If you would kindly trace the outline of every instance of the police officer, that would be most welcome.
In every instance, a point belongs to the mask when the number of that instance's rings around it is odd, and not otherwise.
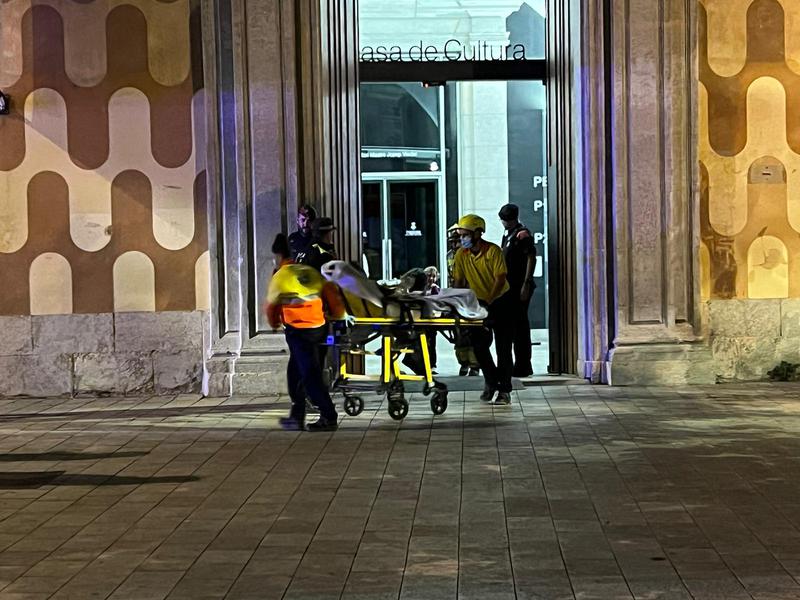
[[[514,204],[507,204],[500,208],[498,215],[505,230],[501,245],[508,271],[507,278],[510,288],[511,300],[510,305],[514,315],[514,332],[513,345],[514,363],[512,375],[516,377],[527,377],[533,374],[531,354],[530,325],[528,315],[529,306],[535,285],[533,278],[537,258],[535,245],[531,233],[519,220],[519,207]]]
[[[302,263],[306,254],[311,246],[313,238],[312,225],[316,217],[316,211],[312,206],[305,204],[299,208],[296,219],[298,230],[289,235],[288,239],[290,250],[292,260]]]
[[[332,219],[325,217],[320,217],[313,222],[312,227],[313,239],[302,263],[311,266],[319,272],[324,264],[330,261],[338,259],[333,243],[333,232],[335,229]]]

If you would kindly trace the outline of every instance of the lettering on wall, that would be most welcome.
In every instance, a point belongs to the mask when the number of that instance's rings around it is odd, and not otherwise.
[[[422,41],[407,48],[398,45],[390,46],[362,46],[359,59],[363,62],[413,62],[460,61],[527,60],[525,46],[521,44],[498,45],[484,40],[480,40],[467,44],[455,39],[449,39],[443,45],[427,44]]]

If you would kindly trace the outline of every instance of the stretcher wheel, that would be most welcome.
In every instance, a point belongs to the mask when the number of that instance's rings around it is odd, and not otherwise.
[[[387,394],[388,398],[390,404],[394,402],[404,402],[404,387],[402,381],[396,380],[389,385],[387,390]]]
[[[394,420],[403,420],[408,413],[409,407],[408,402],[404,399],[393,401],[389,402],[388,410],[390,417]]]
[[[433,394],[430,401],[431,409],[434,415],[439,415],[443,414],[446,410],[448,405],[447,395],[447,391],[441,392],[443,391],[436,390]]]
[[[357,416],[363,411],[364,407],[364,402],[362,398],[358,396],[346,396],[344,400],[344,409],[346,413],[350,416]]]
[[[446,385],[435,380],[432,384],[425,383],[422,390],[423,395],[427,396],[431,394],[442,393],[447,394],[448,389]]]

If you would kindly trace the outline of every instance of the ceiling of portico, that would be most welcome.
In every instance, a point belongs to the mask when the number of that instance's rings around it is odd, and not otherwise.
[[[379,18],[383,19],[394,18],[453,18],[475,16],[506,16],[520,7],[523,2],[519,0],[360,0],[359,5],[360,18]],[[526,3],[543,16],[545,11],[544,0],[528,0]]]
[[[398,41],[406,39],[410,35],[433,35],[440,37],[455,36],[476,31],[483,32],[497,31],[504,28],[506,18],[526,4],[540,14],[545,15],[545,0],[528,0],[524,2],[520,0],[360,0],[359,4],[361,45],[373,43],[391,43],[390,35],[397,36]]]

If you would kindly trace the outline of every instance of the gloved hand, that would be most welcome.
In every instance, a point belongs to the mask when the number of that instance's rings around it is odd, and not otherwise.
[[[356,321],[356,317],[352,315],[346,314],[343,320],[347,327],[352,327],[355,325]]]

